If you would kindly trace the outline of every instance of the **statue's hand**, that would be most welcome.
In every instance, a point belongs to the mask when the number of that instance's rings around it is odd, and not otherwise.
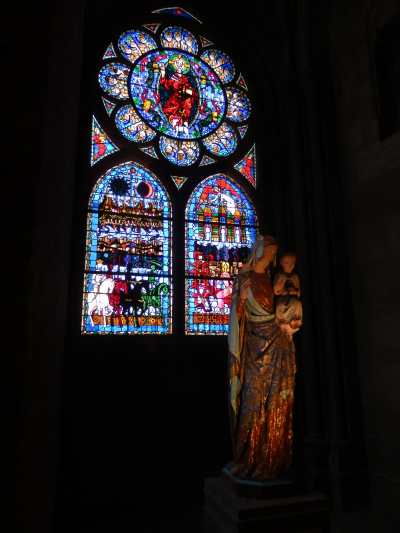
[[[291,320],[289,326],[290,324],[291,329],[292,329],[297,332],[300,328],[302,324],[302,320],[298,319],[293,319],[295,320]]]
[[[290,324],[280,324],[280,327],[283,332],[289,337],[291,338],[293,335],[293,334],[297,332],[300,328],[292,328]]]

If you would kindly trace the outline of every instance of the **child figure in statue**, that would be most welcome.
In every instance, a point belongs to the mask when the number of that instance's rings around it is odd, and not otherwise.
[[[291,252],[285,252],[280,259],[280,271],[274,277],[273,289],[276,297],[275,302],[275,314],[277,322],[285,331],[288,324],[294,332],[299,330],[302,324],[302,305],[300,299],[300,280],[298,275],[295,271],[296,262],[297,258],[295,253]]]

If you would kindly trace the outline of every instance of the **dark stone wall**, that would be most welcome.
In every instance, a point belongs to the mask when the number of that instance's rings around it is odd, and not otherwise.
[[[79,2],[57,3],[40,2],[34,5],[9,5],[2,34],[10,63],[8,74],[15,88],[11,95],[13,104],[4,105],[4,112],[15,134],[11,149],[13,166],[9,181],[15,195],[20,196],[15,231],[18,238],[16,269],[18,288],[15,313],[22,313],[23,321],[12,324],[13,346],[16,352],[18,385],[17,466],[17,508],[18,526],[21,531],[52,531],[54,526],[54,514],[60,464],[60,430],[65,344],[67,327],[68,291],[70,273],[71,223],[74,209],[75,167],[76,163],[78,107],[80,88],[82,6]]]
[[[339,159],[346,199],[352,298],[356,327],[358,358],[361,383],[364,419],[371,485],[371,507],[360,526],[365,531],[396,531],[400,528],[398,510],[400,475],[400,433],[398,426],[400,400],[399,391],[400,370],[398,329],[400,285],[397,273],[400,256],[400,211],[399,207],[400,187],[400,130],[383,141],[379,141],[379,95],[376,78],[375,43],[377,31],[400,10],[398,2],[387,0],[378,2],[333,2],[330,30],[332,67],[334,76],[338,131]]]

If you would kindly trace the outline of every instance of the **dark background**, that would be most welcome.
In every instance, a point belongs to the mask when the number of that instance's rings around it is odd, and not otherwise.
[[[188,530],[202,501],[202,477],[217,472],[230,456],[226,398],[226,338],[184,337],[179,327],[174,337],[80,338],[79,330],[86,202],[95,174],[86,170],[89,120],[96,88],[93,80],[101,53],[119,31],[134,26],[142,14],[162,6],[156,3],[101,2],[40,4],[13,13],[3,32],[8,78],[15,82],[12,103],[4,108],[8,122],[15,130],[11,184],[15,192],[22,191],[18,228],[21,272],[18,285],[18,312],[24,314],[24,329],[16,331],[18,380],[18,498],[20,523],[24,531],[125,526],[169,522]],[[226,2],[180,3],[204,21],[202,33],[231,55],[245,76],[254,108],[253,134],[257,144],[258,186],[255,197],[263,231],[275,235],[283,247],[294,247],[299,253],[299,269],[303,283],[305,323],[297,337],[298,369],[296,394],[294,474],[304,491],[321,490],[331,497],[334,527],[341,531],[362,526],[365,531],[394,531],[399,474],[398,388],[399,368],[397,341],[398,256],[400,139],[398,130],[385,137],[375,47],[381,29],[396,13],[396,2],[314,2],[310,0],[237,6]],[[175,232],[178,253],[175,259],[177,283],[183,274],[183,232]],[[176,197],[176,213],[184,203],[185,192],[177,193],[169,182],[165,167],[154,168]],[[178,322],[184,311],[176,309]]]

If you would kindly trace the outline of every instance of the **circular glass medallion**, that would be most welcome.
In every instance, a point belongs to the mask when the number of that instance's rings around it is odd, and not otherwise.
[[[152,128],[169,137],[186,140],[192,140],[204,137],[215,131],[221,123],[224,117],[226,109],[226,95],[219,78],[207,64],[189,53],[166,49],[159,51],[153,51],[146,54],[138,61],[133,69],[129,84],[132,99],[138,113]]]
[[[217,131],[202,141],[205,147],[210,153],[222,157],[228,156],[234,152],[237,146],[237,138],[233,127],[225,122]]]
[[[162,45],[166,48],[176,48],[181,49],[194,54],[198,53],[198,45],[196,40],[192,33],[183,28],[175,26],[171,26],[166,28],[162,33],[160,39]]]
[[[109,63],[102,67],[99,73],[99,83],[102,89],[110,95],[120,100],[124,100],[128,98],[128,87],[127,83],[129,72],[129,68],[125,65],[121,63],[114,63]]]
[[[235,74],[235,70],[233,62],[229,56],[223,52],[215,49],[209,49],[202,53],[201,57],[206,63],[212,67],[224,84],[232,81]]]
[[[245,95],[243,91],[235,88],[228,88],[226,91],[227,95],[228,103],[227,119],[228,118],[234,122],[240,123],[248,119],[250,115],[251,111],[251,106],[249,98]]]
[[[184,166],[190,166],[198,159],[200,152],[198,142],[194,141],[183,141],[172,139],[162,136],[159,143],[161,154],[175,165]]]
[[[135,31],[128,31],[122,34],[119,39],[118,44],[120,50],[123,56],[127,59],[133,64],[139,56],[157,47],[156,43],[153,38],[146,33],[142,31],[137,30]]]
[[[139,142],[148,142],[152,140],[156,134],[137,114],[131,105],[125,105],[118,110],[115,117],[116,126],[125,138],[132,141]]]

